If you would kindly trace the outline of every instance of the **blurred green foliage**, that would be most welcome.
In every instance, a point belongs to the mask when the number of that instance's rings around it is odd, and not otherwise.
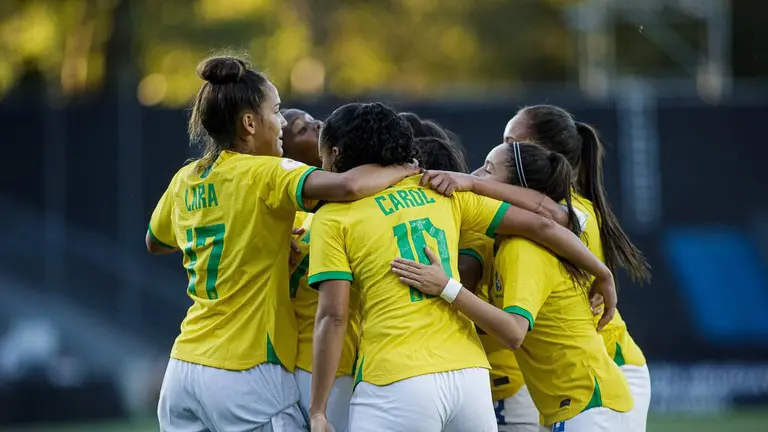
[[[56,93],[68,97],[93,94],[110,87],[110,81],[120,75],[122,85],[135,85],[139,100],[146,104],[185,105],[201,83],[194,71],[199,60],[224,47],[249,55],[257,68],[265,70],[285,96],[330,93],[345,97],[383,92],[414,98],[437,97],[473,97],[519,89],[524,83],[578,81],[577,39],[567,26],[574,7],[583,0],[128,0],[3,0],[0,4],[0,98],[30,73],[43,78]],[[628,74],[685,73],[677,63],[645,37],[637,25],[618,22],[610,37],[616,44],[617,71]],[[733,2],[733,69],[736,76],[768,76],[768,61],[746,46],[767,33],[759,17],[768,9],[768,2]],[[699,53],[708,41],[702,24],[677,17],[669,9],[663,15]]]
[[[119,21],[127,19],[136,73],[146,102],[182,106],[201,84],[194,72],[198,61],[222,47],[249,54],[254,64],[266,71],[284,93],[332,92],[346,97],[378,90],[422,97],[449,88],[483,89],[515,86],[524,81],[565,80],[569,74],[569,39],[560,8],[568,1],[439,0],[133,0],[128,7],[119,0],[3,0],[0,10],[0,94],[5,92],[30,68],[37,70],[65,96],[102,89],[112,49],[109,42]],[[306,85],[320,74],[320,82]]]

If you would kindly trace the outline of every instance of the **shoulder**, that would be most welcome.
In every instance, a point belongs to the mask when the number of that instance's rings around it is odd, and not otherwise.
[[[502,240],[496,253],[496,260],[507,265],[511,264],[524,262],[527,264],[538,262],[547,265],[551,264],[556,266],[558,262],[557,257],[547,249],[532,241],[521,237],[513,237]]]
[[[593,203],[589,200],[585,198],[578,194],[573,193],[572,198],[572,204],[575,209],[579,210],[584,213],[590,218],[595,218],[595,211]]]
[[[312,220],[314,222],[321,221],[319,222],[331,221],[344,224],[350,221],[350,215],[352,215],[351,209],[354,203],[346,203],[340,202],[338,203],[325,203],[315,212]]]

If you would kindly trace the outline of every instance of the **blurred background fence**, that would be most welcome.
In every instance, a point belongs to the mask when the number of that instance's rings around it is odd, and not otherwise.
[[[653,265],[653,284],[639,288],[621,274],[620,307],[633,336],[649,359],[653,384],[652,412],[705,415],[768,407],[768,209],[764,171],[768,157],[763,128],[768,118],[768,59],[759,45],[768,39],[768,2],[705,0],[478,1],[229,0],[225,7],[217,0],[4,1],[0,9],[0,127],[7,162],[0,174],[0,221],[4,226],[0,271],[0,423],[59,422],[151,415],[169,350],[190,301],[184,296],[185,278],[177,256],[151,257],[144,252],[143,237],[151,210],[177,168],[199,151],[187,147],[185,106],[200,83],[193,70],[198,61],[215,49],[229,45],[248,52],[277,84],[286,107],[301,107],[320,119],[348,100],[382,100],[445,125],[461,137],[472,167],[480,166],[487,151],[500,142],[505,124],[522,105],[556,103],[598,128],[608,147],[606,174],[610,200],[625,227]],[[744,414],[755,422],[733,430],[752,430],[768,418]],[[680,422],[661,430],[705,430]]]

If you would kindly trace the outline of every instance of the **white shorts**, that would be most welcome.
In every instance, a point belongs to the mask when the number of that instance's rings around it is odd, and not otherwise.
[[[545,430],[553,432],[623,432],[627,429],[622,428],[622,413],[602,407],[592,408],[577,415],[577,416],[563,422],[559,422],[547,427]]]
[[[622,414],[622,425],[621,430],[628,432],[646,432],[647,417],[651,399],[651,382],[649,372],[647,365],[640,366],[628,365],[623,365],[620,368],[628,382],[634,401],[634,408],[629,412]]]
[[[244,371],[231,371],[170,359],[164,377],[158,405],[158,418],[161,432],[245,431],[266,432],[298,432],[307,430],[306,423],[297,405],[299,394],[293,375],[278,365],[265,363]]]
[[[523,386],[516,394],[510,397],[499,401],[495,401],[494,404],[499,432],[540,432],[541,430],[539,413],[532,400],[529,392],[527,386]]]
[[[348,428],[350,401],[354,386],[354,379],[350,376],[342,376],[335,379],[326,410],[327,419],[334,427],[337,432],[346,432]],[[301,369],[297,368],[294,373],[300,394],[299,406],[306,418],[308,419],[309,407],[311,391],[311,373]]]
[[[379,432],[386,431],[409,432],[496,432],[497,428],[491,393],[489,371],[478,367],[418,376],[406,379],[384,386],[378,386],[364,382],[358,384],[351,399],[350,412],[350,432]]]

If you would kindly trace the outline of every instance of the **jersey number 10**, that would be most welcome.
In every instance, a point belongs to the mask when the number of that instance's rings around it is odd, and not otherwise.
[[[195,288],[198,276],[196,266],[198,260],[196,251],[205,246],[208,239],[211,239],[211,248],[204,274],[205,278],[205,290],[208,299],[214,300],[219,298],[216,288],[220,263],[224,244],[225,224],[217,224],[213,225],[191,228],[186,230],[186,238],[187,242],[184,249],[184,254],[188,256],[190,264],[186,267],[189,275],[188,291],[191,296],[197,296]]]
[[[435,227],[429,218],[422,218],[408,221],[397,225],[393,227],[393,232],[396,239],[401,258],[417,261],[422,264],[429,265],[431,264],[424,251],[427,246],[424,235],[425,233],[437,241],[437,251],[435,251],[440,260],[441,265],[447,276],[452,278],[452,273],[450,261],[450,255],[445,231],[439,228]],[[424,295],[416,288],[410,287],[410,296],[411,302],[417,302],[424,299]],[[426,295],[426,299],[436,297],[431,295]],[[409,238],[409,231],[408,227],[410,227],[410,241]],[[414,254],[414,247],[417,252]]]

